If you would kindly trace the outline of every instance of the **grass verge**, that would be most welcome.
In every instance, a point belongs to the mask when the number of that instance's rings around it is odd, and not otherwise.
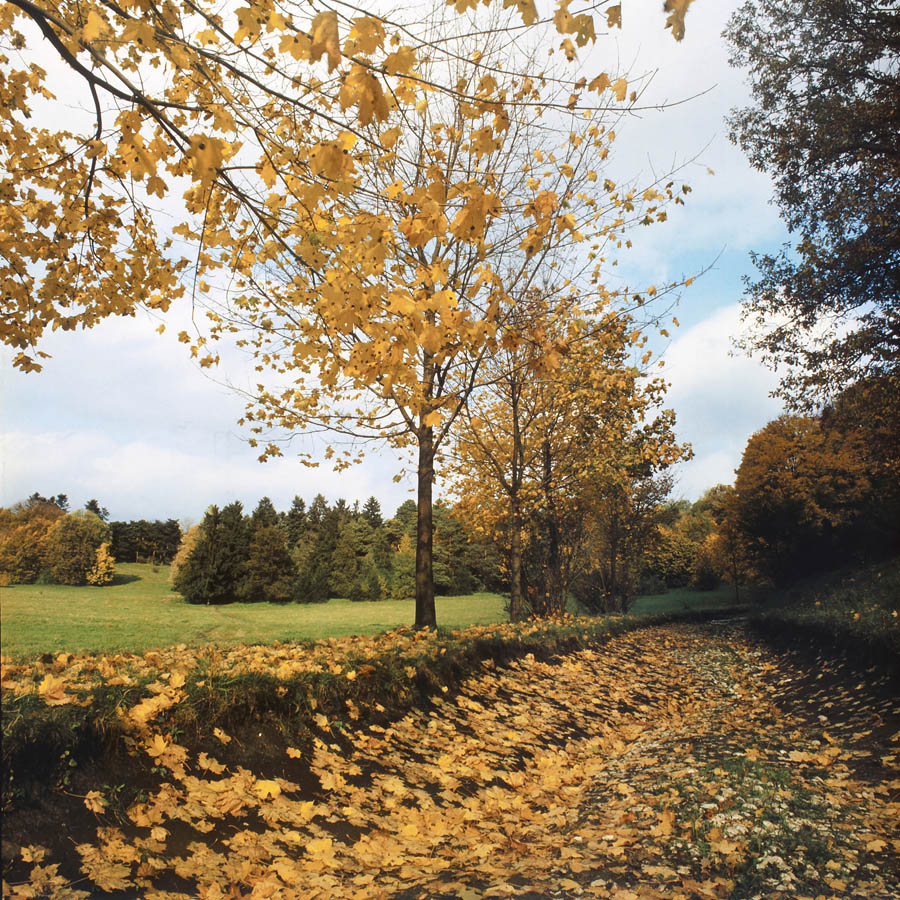
[[[887,667],[900,676],[900,556],[868,567],[830,573],[799,583],[791,588],[772,594],[766,607],[755,612],[750,619],[750,625],[770,640],[788,644],[814,644],[845,653],[862,665]]]
[[[680,614],[578,619],[471,627],[461,631],[415,632],[400,630],[382,635],[300,643],[193,649],[183,646],[137,654],[44,657],[33,663],[6,663],[3,668],[2,751],[4,812],[37,803],[48,789],[67,788],[81,769],[98,769],[106,780],[130,784],[132,792],[145,788],[148,772],[159,755],[153,748],[175,743],[191,752],[213,752],[228,765],[251,759],[262,769],[270,753],[282,757],[286,744],[304,750],[317,738],[338,742],[344,732],[372,723],[384,724],[416,706],[427,706],[432,697],[455,692],[465,679],[485,666],[502,665],[530,653],[542,660],[598,644],[619,633],[676,620],[699,620],[723,613],[719,608],[714,613],[696,611]]]

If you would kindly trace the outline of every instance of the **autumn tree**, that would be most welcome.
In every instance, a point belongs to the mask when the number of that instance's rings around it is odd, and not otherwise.
[[[202,534],[202,528],[201,523],[190,527],[183,534],[177,550],[171,562],[168,581],[171,587],[176,590],[175,585],[178,579],[179,573],[190,557]]]
[[[619,472],[597,484],[592,500],[590,525],[595,561],[577,595],[584,608],[607,612],[626,612],[638,594],[640,573],[645,564],[645,557],[659,539],[659,526],[664,502],[671,490],[672,480],[664,471],[667,465],[651,462],[652,457],[640,458],[649,448],[638,438],[628,450],[624,465]],[[672,441],[675,452],[682,451]]]
[[[86,574],[86,582],[91,585],[100,586],[111,584],[115,577],[115,560],[109,551],[109,543],[103,542],[96,550],[94,564]]]
[[[487,531],[503,537],[509,551],[510,615],[515,621],[530,613],[543,614],[563,610],[569,589],[588,571],[599,572],[595,536],[601,495],[608,501],[623,483],[631,484],[629,472],[638,468],[648,472],[664,469],[684,452],[673,440],[671,415],[654,416],[665,386],[659,379],[643,378],[640,368],[630,364],[629,356],[646,341],[628,313],[611,309],[602,317],[557,323],[538,314],[532,326],[554,333],[556,353],[528,355],[520,346],[506,355],[503,370],[492,384],[468,404],[465,429],[457,441],[456,487],[462,511]],[[614,543],[612,560],[621,558],[621,543]]]
[[[615,241],[628,220],[658,216],[656,189],[633,194],[601,180],[587,164],[607,153],[612,131],[581,116],[636,97],[624,78],[604,73],[550,80],[543,59],[538,71],[508,72],[510,17],[492,8],[491,19],[431,15],[419,21],[322,9],[310,17],[303,6],[259,0],[226,12],[192,0],[175,0],[162,10],[135,5],[11,0],[0,7],[0,29],[22,67],[5,55],[0,110],[10,140],[3,144],[4,191],[11,215],[0,236],[4,260],[4,340],[20,350],[15,363],[26,371],[40,368],[38,344],[45,330],[91,325],[108,315],[131,315],[138,305],[162,311],[183,294],[186,278],[195,298],[224,299],[207,335],[181,335],[204,366],[217,361],[208,339],[247,329],[261,369],[284,375],[291,386],[261,387],[247,414],[251,422],[281,428],[361,429],[418,452],[421,515],[417,554],[417,625],[434,625],[430,513],[434,458],[495,335],[497,309],[514,284],[526,284],[540,266],[571,262],[559,249],[596,238]],[[83,129],[70,132],[45,128],[31,109],[53,100],[44,71],[28,59],[42,39],[74,73],[69,95],[81,85],[91,112]],[[594,17],[559,5],[550,23],[527,1],[517,6],[525,27],[563,33],[562,55],[571,61],[595,36]],[[176,187],[184,199],[181,221],[161,223],[153,207]],[[669,0],[667,23],[680,38],[689,0]],[[621,6],[609,7],[606,24],[621,25]],[[545,155],[536,135],[557,132]],[[551,129],[534,111],[557,112]],[[173,236],[192,250],[177,256]],[[471,56],[471,28],[481,49]]]
[[[37,495],[33,495],[26,502],[16,504],[11,508],[0,509],[0,584],[33,583],[39,576],[45,564],[46,546],[47,537],[55,522],[66,514],[61,506]]]
[[[60,584],[73,585],[86,584],[88,575],[98,562],[98,549],[104,544],[108,545],[110,535],[109,526],[93,513],[86,510],[80,510],[57,519],[49,531],[45,540],[43,560],[53,581]]]
[[[809,573],[831,568],[853,556],[854,548],[853,535],[865,514],[872,488],[866,465],[864,450],[858,436],[837,434],[824,429],[816,417],[783,415],[749,438],[735,480],[736,504],[740,527],[747,537],[749,550],[759,573],[777,584],[783,584]]]
[[[725,34],[732,48],[731,64],[747,69],[753,96],[753,105],[731,112],[731,137],[744,151],[755,168],[773,175],[780,214],[795,237],[779,254],[753,254],[760,278],[747,284],[744,315],[753,325],[745,344],[768,359],[789,366],[781,391],[800,408],[834,395],[858,378],[897,371],[900,348],[900,134],[896,117],[900,102],[900,5],[894,0],[876,3],[865,0],[747,0],[732,17]]]
[[[714,528],[705,538],[695,562],[695,569],[710,568],[722,579],[733,586],[735,602],[740,602],[740,587],[754,582],[758,578],[753,563],[753,555],[749,538],[742,528],[737,494],[733,486],[720,484],[706,491],[694,506],[700,511],[708,515],[714,523]]]

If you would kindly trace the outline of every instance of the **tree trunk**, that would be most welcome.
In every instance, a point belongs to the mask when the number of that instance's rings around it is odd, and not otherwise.
[[[610,574],[609,583],[607,605],[609,613],[618,612],[618,605],[617,596],[618,586],[617,582],[618,574],[617,568],[618,548],[618,514],[614,512],[611,517],[610,521],[609,544],[609,570]]]
[[[421,426],[419,434],[419,452],[417,472],[418,499],[417,516],[416,565],[416,608],[415,629],[436,628],[436,620],[433,573],[433,520],[432,493],[434,477],[434,462],[433,429],[429,426]]]
[[[514,500],[513,505],[510,563],[510,622],[522,622],[526,617],[522,588],[522,545],[521,538],[522,520],[518,502]]]
[[[545,598],[545,606],[543,614],[564,612],[565,601],[559,541],[559,530],[556,518],[556,511],[552,496],[552,458],[549,440],[543,442],[543,489],[545,497],[548,540],[548,590],[549,596]]]

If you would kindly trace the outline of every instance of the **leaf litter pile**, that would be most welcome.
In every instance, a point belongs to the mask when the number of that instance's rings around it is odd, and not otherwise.
[[[502,668],[488,663],[457,692],[385,725],[352,726],[359,713],[348,703],[348,724],[318,718],[318,734],[302,751],[285,743],[277,772],[234,762],[232,736],[217,728],[215,739],[229,765],[207,752],[193,753],[153,727],[158,711],[178,701],[184,673],[160,673],[157,692],[127,713],[135,724],[133,753],[144,754],[157,776],[152,787],[114,816],[105,784],[82,796],[89,838],[72,837],[62,859],[37,841],[22,847],[3,887],[4,898],[82,898],[111,895],[150,898],[353,898],[610,897],[619,900],[751,898],[887,898],[900,896],[900,710],[896,699],[872,671],[861,683],[826,659],[799,659],[771,651],[734,625],[652,627],[613,638],[602,646],[543,662],[530,655]],[[46,702],[66,702],[66,671],[41,682]],[[14,668],[5,674],[4,688],[14,691],[27,673]],[[268,664],[303,670],[308,662],[283,659]],[[65,660],[77,674],[88,658]]]

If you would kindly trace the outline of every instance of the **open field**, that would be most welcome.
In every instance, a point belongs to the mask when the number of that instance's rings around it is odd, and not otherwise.
[[[415,621],[413,600],[353,603],[339,598],[324,604],[297,604],[241,603],[207,607],[188,604],[168,587],[168,566],[152,567],[146,564],[118,564],[116,583],[106,587],[47,585],[18,585],[0,590],[0,621],[2,625],[1,653],[17,658],[48,652],[139,651],[183,643],[189,646],[209,644],[265,643],[379,633]],[[482,593],[437,599],[438,625],[453,628],[506,621],[505,600],[498,594]],[[631,610],[632,614],[665,614],[690,609],[711,609],[733,603],[733,589],[725,586],[713,591],[672,590],[666,594],[639,598]]]
[[[116,584],[105,587],[72,587],[56,585],[17,585],[0,591],[0,622],[2,626],[2,653],[16,657],[59,651],[137,651],[183,643],[189,645],[259,643],[377,633],[414,622],[414,601],[353,602],[335,599],[326,604],[233,604],[207,607],[188,604],[168,587],[168,567],[162,566],[155,572],[147,564],[118,564]],[[483,593],[460,597],[441,597],[438,602],[438,623],[446,628],[505,621],[504,599],[496,594]]]

